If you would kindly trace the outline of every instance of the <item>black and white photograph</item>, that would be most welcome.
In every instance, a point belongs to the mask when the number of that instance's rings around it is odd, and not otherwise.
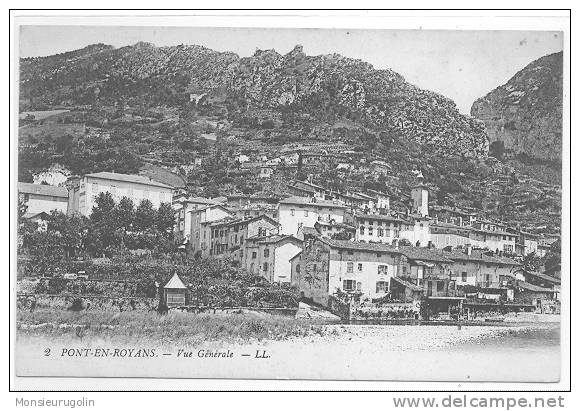
[[[567,377],[561,363],[569,348],[561,332],[570,309],[570,261],[569,188],[569,84],[567,17],[551,28],[543,24],[486,29],[485,25],[443,29],[399,25],[367,28],[342,22],[334,26],[244,25],[189,24],[166,17],[138,24],[102,17],[94,24],[66,16],[18,20],[12,35],[15,48],[13,88],[12,185],[14,256],[10,274],[14,323],[14,372],[17,377],[105,377],[177,379],[232,379],[557,384]]]

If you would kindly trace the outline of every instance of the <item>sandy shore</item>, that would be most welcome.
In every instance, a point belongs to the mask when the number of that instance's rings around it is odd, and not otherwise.
[[[547,331],[554,334],[554,325],[532,324],[534,325],[492,326],[421,326],[327,325],[321,335],[291,338],[283,341],[252,341],[244,343],[203,342],[194,347],[181,345],[179,341],[160,345],[153,341],[143,344],[115,346],[103,339],[81,340],[62,337],[52,340],[37,337],[19,336],[16,352],[16,366],[19,375],[160,377],[171,378],[264,378],[384,380],[497,381],[558,381],[560,372],[558,345],[537,343],[534,338],[540,338]],[[119,350],[118,355],[94,356],[98,349]],[[145,358],[134,356],[137,351],[154,349],[155,355]],[[75,354],[74,349],[85,349],[85,356]],[[50,356],[45,356],[45,349],[50,349]],[[133,355],[127,354],[131,348]]]

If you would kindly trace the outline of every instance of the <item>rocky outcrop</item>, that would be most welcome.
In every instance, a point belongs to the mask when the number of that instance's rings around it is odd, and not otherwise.
[[[562,103],[563,87],[562,82],[563,56],[560,52],[545,56],[531,63],[515,75],[506,83],[474,102],[471,111],[472,116],[481,120],[485,123],[490,142],[493,146],[499,142],[506,150],[511,151],[515,154],[523,154],[536,159],[561,161],[562,149]]]
[[[100,45],[69,53],[43,58],[21,60],[21,105],[42,106],[92,104],[97,100],[102,105],[112,105],[120,99],[133,106],[154,105],[176,106],[190,102],[192,92],[197,95],[218,90],[225,92],[234,108],[265,110],[276,112],[294,112],[322,122],[333,122],[344,118],[377,131],[385,131],[392,136],[417,143],[437,153],[477,157],[487,154],[488,142],[483,123],[459,113],[454,102],[443,96],[407,83],[401,75],[389,69],[377,70],[368,63],[334,54],[329,55],[307,56],[299,45],[287,54],[282,55],[273,50],[257,50],[253,56],[242,59],[232,53],[221,53],[198,46],[155,47],[147,42],[116,49]]]

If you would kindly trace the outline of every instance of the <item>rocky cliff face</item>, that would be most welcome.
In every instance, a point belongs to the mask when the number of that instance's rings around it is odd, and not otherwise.
[[[530,157],[544,160],[561,161],[562,141],[562,101],[563,87],[562,82],[563,56],[560,52],[545,56],[531,63],[515,75],[506,83],[474,102],[471,111],[472,116],[484,121],[492,148],[499,142],[504,145],[506,150],[511,150],[515,154],[524,154]]]
[[[488,140],[482,122],[459,113],[453,101],[436,93],[420,89],[406,82],[402,76],[390,70],[375,70],[370,64],[338,55],[306,56],[299,45],[287,55],[281,55],[273,50],[258,50],[252,57],[240,58],[232,53],[221,53],[198,46],[156,47],[147,43],[139,43],[133,46],[116,49],[103,45],[97,45],[73,52],[44,58],[22,59],[21,64],[21,107],[36,109],[58,105],[101,104],[115,104],[120,99],[131,106],[162,105],[177,106],[189,101],[189,93],[210,93],[217,89],[244,110],[261,109],[277,112],[293,112],[327,123],[347,119],[369,129],[390,134],[421,145],[442,154],[476,157],[484,155],[488,152]]]

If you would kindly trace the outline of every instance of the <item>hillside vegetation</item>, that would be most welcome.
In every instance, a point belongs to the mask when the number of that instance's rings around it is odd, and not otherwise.
[[[532,228],[541,227],[544,232],[559,232],[561,199],[560,195],[559,164],[527,162],[520,158],[488,157],[488,137],[483,121],[460,114],[452,100],[408,83],[402,76],[389,69],[378,70],[368,63],[334,54],[308,57],[299,46],[284,56],[273,50],[257,50],[253,56],[241,58],[233,53],[215,51],[199,46],[156,47],[146,42],[116,49],[102,44],[55,56],[21,59],[20,111],[32,113],[21,121],[19,179],[30,182],[34,175],[57,163],[76,174],[106,170],[127,173],[150,172],[152,166],[164,168],[182,179],[193,194],[211,196],[239,193],[266,193],[285,194],[288,181],[313,175],[314,180],[331,188],[356,191],[373,189],[391,193],[393,207],[401,209],[407,208],[409,190],[421,173],[429,186],[432,203],[470,208]],[[242,166],[236,159],[237,154],[274,159],[295,146],[318,144],[326,154],[339,145],[345,149],[335,149],[351,167],[339,170],[335,161],[299,168],[281,163],[270,180],[259,180],[251,167]],[[389,173],[374,173],[368,166],[374,160],[384,161],[392,168]],[[37,120],[34,111],[70,110]]]

